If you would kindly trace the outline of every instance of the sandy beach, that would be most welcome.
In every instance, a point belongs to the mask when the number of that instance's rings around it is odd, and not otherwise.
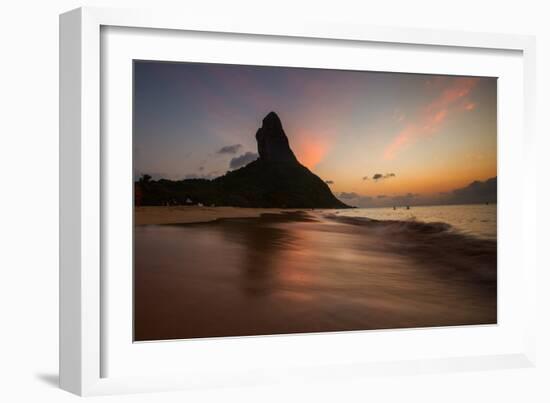
[[[337,210],[302,210],[189,207],[140,207],[136,211],[135,244],[135,341],[192,338],[436,326],[496,324],[496,242],[469,236],[452,231],[447,224],[412,221],[382,221],[340,216]]]
[[[302,211],[295,209],[271,209],[249,208],[227,207],[177,206],[143,206],[135,208],[135,225],[187,224],[192,223],[209,222],[224,218],[254,218],[266,213],[276,214],[284,212],[291,212]]]

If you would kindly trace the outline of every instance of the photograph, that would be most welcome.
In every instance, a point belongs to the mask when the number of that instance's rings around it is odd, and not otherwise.
[[[497,324],[497,77],[487,77],[295,67],[133,60],[132,138],[133,148],[133,334],[135,342],[224,337],[258,336]]]

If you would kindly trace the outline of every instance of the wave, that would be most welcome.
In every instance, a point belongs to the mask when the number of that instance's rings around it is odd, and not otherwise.
[[[364,238],[372,240],[374,234],[377,241],[375,245],[365,243],[365,247],[376,250],[380,252],[396,254],[416,261],[424,267],[432,268],[437,274],[447,276],[452,275],[462,280],[492,282],[496,288],[497,264],[497,244],[496,240],[480,238],[460,231],[447,223],[441,222],[425,222],[417,220],[380,220],[358,217],[339,216],[335,214],[325,214],[324,218],[340,223],[355,226],[358,233],[362,231],[369,236]]]
[[[334,214],[328,214],[324,217],[348,224],[369,227],[375,229],[383,229],[389,232],[399,233],[406,232],[429,234],[438,234],[454,230],[454,228],[449,224],[442,222],[425,222],[414,219],[408,220],[379,220],[362,217],[339,216]]]
[[[218,226],[226,228],[232,239],[249,238],[256,239],[261,226],[272,228],[270,235],[278,234],[285,242],[277,240],[276,245],[284,244],[296,251],[304,247],[293,234],[292,229],[295,224],[308,231],[309,235],[322,233],[326,242],[340,242],[338,247],[355,249],[361,253],[372,254],[378,257],[399,257],[405,262],[410,262],[409,266],[431,271],[435,276],[478,285],[482,283],[496,292],[497,262],[497,243],[495,239],[481,238],[472,234],[466,233],[445,222],[425,222],[417,219],[397,220],[381,220],[362,217],[351,217],[325,211],[299,211],[291,211],[262,213],[259,217],[222,218],[206,223],[177,224],[186,227]]]

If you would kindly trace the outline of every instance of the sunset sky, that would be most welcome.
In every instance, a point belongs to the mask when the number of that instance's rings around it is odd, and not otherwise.
[[[409,204],[413,198],[419,204],[444,202],[448,196],[476,181],[483,182],[497,175],[496,79],[412,74],[183,63],[139,62],[134,63],[134,161],[135,177],[147,172],[155,178],[180,179],[195,177],[214,178],[255,159],[257,152],[255,134],[264,116],[274,110],[280,117],[292,148],[300,162],[328,183],[334,194],[346,202],[361,206],[391,205],[404,198]]]

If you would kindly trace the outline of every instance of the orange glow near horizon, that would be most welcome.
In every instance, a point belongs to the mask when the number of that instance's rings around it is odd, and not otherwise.
[[[303,165],[312,170],[322,161],[329,151],[330,143],[326,137],[321,136],[301,130],[296,135],[293,142],[293,148],[298,159]]]

